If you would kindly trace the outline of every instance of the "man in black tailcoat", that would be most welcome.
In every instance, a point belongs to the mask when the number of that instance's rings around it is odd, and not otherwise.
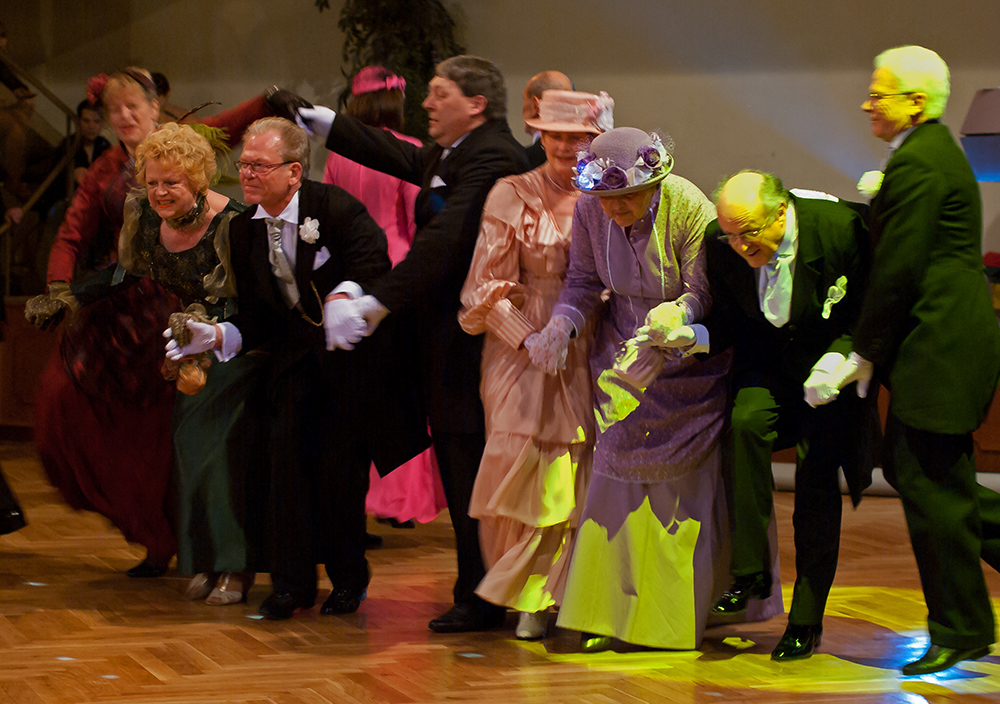
[[[415,327],[415,345],[431,432],[456,537],[458,577],[454,587],[454,607],[428,624],[436,632],[460,632],[486,629],[502,625],[506,611],[480,599],[474,592],[484,574],[478,535],[478,522],[468,516],[470,496],[484,448],[484,413],[479,394],[482,336],[468,336],[457,323],[460,295],[477,240],[482,208],[488,193],[497,179],[526,170],[524,148],[514,140],[506,120],[506,94],[502,74],[494,64],[476,56],[456,56],[439,63],[423,105],[429,115],[429,133],[435,143],[421,148],[324,107],[299,111],[305,125],[315,132],[327,135],[327,148],[363,165],[422,186],[416,204],[416,233],[407,257],[365,289],[370,294],[356,300],[356,314],[365,318],[370,333],[388,313],[408,317]]]

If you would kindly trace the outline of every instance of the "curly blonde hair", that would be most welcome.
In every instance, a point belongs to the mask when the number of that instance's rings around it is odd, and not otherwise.
[[[203,193],[207,192],[211,179],[217,168],[214,152],[206,139],[189,126],[170,122],[161,125],[152,131],[136,149],[136,172],[137,180],[140,185],[145,183],[145,168],[148,160],[157,160],[178,166],[186,175],[192,187],[196,192]]]

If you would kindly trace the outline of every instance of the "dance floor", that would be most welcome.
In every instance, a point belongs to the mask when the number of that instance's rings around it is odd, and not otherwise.
[[[923,652],[925,610],[899,504],[895,498],[867,497],[856,513],[846,500],[840,569],[829,603],[821,652],[805,662],[774,664],[768,654],[786,625],[783,616],[764,624],[714,627],[697,652],[658,652],[620,646],[599,655],[578,653],[576,633],[558,632],[540,643],[514,640],[512,614],[504,631],[439,636],[426,629],[426,622],[448,606],[454,571],[453,542],[446,517],[409,531],[372,524],[385,539],[383,548],[369,552],[374,578],[360,612],[345,616],[319,616],[318,608],[283,622],[260,621],[256,608],[269,589],[264,576],[252,590],[248,604],[220,608],[185,601],[180,594],[187,581],[174,572],[155,580],[130,580],[122,572],[143,557],[99,515],[69,511],[46,482],[30,444],[0,444],[0,464],[25,509],[30,525],[16,534],[0,537],[0,703],[41,704],[114,701],[141,704],[314,704],[480,702],[503,704],[595,704],[653,702],[852,702],[1000,702],[1000,654],[921,679],[901,679],[897,667]],[[790,527],[791,494],[781,493],[777,501],[786,605],[794,572]],[[990,592],[1000,596],[1000,577],[989,569]]]

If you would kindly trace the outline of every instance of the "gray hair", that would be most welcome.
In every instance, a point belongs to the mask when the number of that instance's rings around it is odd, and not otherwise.
[[[941,117],[945,110],[950,92],[950,76],[948,66],[936,52],[920,46],[908,45],[889,49],[879,54],[874,61],[875,69],[884,68],[893,74],[897,80],[897,91],[904,93],[921,92],[927,95],[923,113],[929,120]]]
[[[310,147],[308,135],[304,130],[286,118],[278,117],[266,117],[254,121],[247,129],[244,134],[244,139],[253,136],[258,136],[271,132],[277,133],[281,141],[279,148],[279,153],[283,161],[300,163],[303,170],[303,179],[307,178],[310,166]]]
[[[456,82],[465,97],[483,96],[487,102],[483,115],[488,120],[497,120],[506,118],[507,105],[506,90],[502,74],[497,66],[486,59],[471,55],[460,55],[446,59],[438,64],[435,71],[436,75]]]

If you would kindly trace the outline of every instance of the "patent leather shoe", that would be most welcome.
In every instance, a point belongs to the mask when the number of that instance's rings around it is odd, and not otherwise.
[[[581,632],[580,649],[583,652],[601,652],[610,648],[611,644],[611,637],[587,632]]]
[[[902,675],[909,676],[931,674],[948,669],[965,660],[977,660],[990,654],[990,647],[986,647],[966,649],[957,649],[931,644],[923,656],[917,660],[902,666]]]
[[[326,615],[342,614],[353,613],[357,611],[361,603],[366,597],[366,589],[357,590],[345,587],[335,587],[321,607],[321,614]]]
[[[504,623],[506,618],[506,609],[484,602],[477,604],[457,604],[442,615],[430,621],[428,625],[431,630],[440,633],[452,633],[469,632],[489,630],[501,627]]]
[[[26,524],[23,514],[19,509],[10,508],[0,511],[0,535],[12,533],[23,528]]]
[[[725,591],[711,611],[716,614],[727,615],[738,614],[744,612],[751,597],[763,600],[770,596],[772,585],[772,577],[770,572],[761,572],[750,575],[737,576],[729,590]]]
[[[315,602],[305,602],[300,600],[293,594],[289,592],[273,592],[265,598],[259,609],[259,613],[269,620],[284,620],[289,618],[299,609],[311,609]]]
[[[167,566],[152,562],[147,558],[142,562],[126,571],[126,575],[131,578],[156,578],[165,574],[167,570]]]
[[[771,655],[771,660],[782,661],[789,661],[809,658],[821,643],[822,625],[804,625],[788,624],[784,633]]]
[[[383,537],[381,535],[369,533],[366,533],[365,548],[368,549],[376,549],[382,546],[384,541]]]

